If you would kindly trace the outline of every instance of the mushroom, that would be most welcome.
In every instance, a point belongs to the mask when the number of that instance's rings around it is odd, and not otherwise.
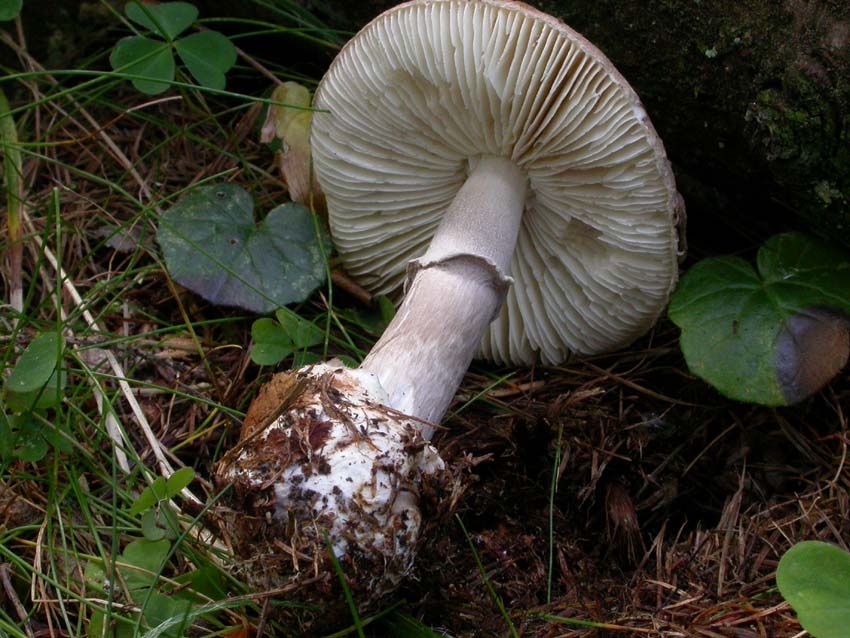
[[[219,485],[230,485],[235,533],[255,579],[274,586],[310,581],[312,594],[328,557],[323,531],[358,600],[365,605],[396,586],[411,568],[421,518],[416,501],[425,479],[439,472],[443,463],[429,442],[475,353],[503,364],[559,363],[575,353],[593,353],[624,346],[648,330],[664,308],[677,277],[683,209],[664,150],[637,95],[600,51],[563,23],[524,4],[502,0],[414,0],[386,11],[360,31],[341,51],[316,90],[311,137],[315,172],[326,197],[331,233],[348,272],[375,293],[397,294],[403,283],[406,290],[396,316],[357,370],[332,363],[281,374],[250,408],[239,445],[222,459],[216,472]]]

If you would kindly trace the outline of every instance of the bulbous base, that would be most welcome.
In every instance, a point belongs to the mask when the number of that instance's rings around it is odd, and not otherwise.
[[[235,555],[242,561],[238,569],[247,580],[264,589],[292,590],[301,601],[326,604],[331,599],[343,600],[336,589],[337,577],[330,560],[330,551],[337,557],[357,603],[365,608],[396,587],[412,567],[421,519],[416,497],[423,478],[444,468],[438,453],[423,439],[414,420],[385,406],[386,395],[373,374],[339,365],[321,364],[278,375],[262,389],[250,408],[237,445],[216,464],[214,479],[220,489],[228,488],[218,513]]]

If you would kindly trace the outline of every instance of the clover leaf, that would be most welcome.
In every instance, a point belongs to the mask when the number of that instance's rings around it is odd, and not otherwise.
[[[850,554],[831,544],[818,541],[804,541],[796,545],[785,553],[779,563],[776,574],[776,581],[780,592],[797,613],[801,626],[815,638],[845,638],[850,624]]]
[[[0,21],[8,21],[13,19],[18,16],[22,8],[22,0],[0,0]]]
[[[324,340],[325,332],[313,323],[300,317],[295,313],[285,308],[280,308],[275,312],[277,321],[267,318],[258,319],[252,326],[252,338],[254,342],[250,355],[252,360],[259,365],[275,365],[291,354],[296,353],[301,355],[295,363],[296,367],[310,363],[309,359],[303,351],[307,348],[321,344]]]
[[[302,301],[325,280],[326,268],[324,257],[330,250],[330,240],[320,225],[314,223],[313,214],[301,204],[289,203],[276,207],[257,225],[253,217],[253,202],[250,193],[232,183],[197,187],[161,216],[157,236],[170,274],[177,282],[216,304],[239,307],[258,313],[266,313],[290,303]]]
[[[150,31],[157,39],[142,35],[127,36],[116,44],[110,56],[110,63],[113,69],[135,76],[131,81],[137,90],[150,95],[154,95],[165,91],[174,80],[176,68],[174,51],[200,86],[221,91],[225,86],[225,73],[235,64],[237,57],[236,48],[228,38],[219,32],[207,30],[194,33],[179,39],[175,39],[192,25],[198,17],[198,11],[193,5],[183,2],[167,2],[156,5],[143,5],[137,2],[130,2],[124,7],[128,19]]]
[[[172,544],[166,539],[137,539],[129,543],[119,557],[116,571],[131,600],[138,607],[139,623],[146,636],[161,636],[165,638],[180,638],[185,635],[184,629],[192,618],[192,603],[184,591],[164,593],[160,575],[171,552]],[[93,609],[90,616],[88,635],[113,635],[117,638],[132,638],[141,634],[135,629],[135,622],[120,622],[111,627],[103,610]],[[113,589],[108,583],[107,569],[103,562],[96,558],[89,561],[85,567],[84,576],[87,586],[104,593]]]
[[[130,20],[170,41],[175,38],[191,26],[198,19],[198,9],[190,3],[182,2],[167,2],[156,5],[147,4],[143,5],[138,2],[130,2],[125,7],[125,13]]]
[[[20,412],[51,407],[57,404],[61,398],[59,391],[65,387],[65,375],[58,370],[65,341],[58,332],[49,331],[35,337],[21,355],[4,385],[4,397],[9,406]]]
[[[671,300],[668,316],[682,329],[680,344],[690,370],[730,398],[775,406],[794,403],[817,391],[846,364],[850,345],[850,257],[844,250],[797,233],[774,236],[764,244],[757,255],[757,270],[740,257],[722,257],[702,260],[685,274]]]

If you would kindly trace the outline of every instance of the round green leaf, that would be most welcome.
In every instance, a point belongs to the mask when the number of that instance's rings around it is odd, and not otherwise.
[[[302,318],[292,311],[286,308],[279,308],[275,313],[277,321],[266,318],[257,319],[252,326],[252,337],[254,344],[251,350],[251,360],[260,365],[275,365],[294,352],[321,344],[324,340],[325,332],[311,322]]]
[[[33,339],[23,353],[6,381],[6,387],[8,391],[19,394],[38,391],[46,385],[57,368],[63,347],[63,340],[59,332],[45,332]]]
[[[706,259],[692,267],[683,277],[671,300],[668,316],[682,329],[680,344],[690,370],[730,398],[773,406],[786,405],[793,398],[782,384],[777,371],[777,363],[788,352],[781,350],[782,336],[792,317],[808,313],[813,308],[827,308],[840,313],[850,313],[850,257],[840,250],[799,234],[786,234],[771,238],[758,253],[758,272],[745,260],[735,257]]]
[[[130,36],[122,39],[116,44],[110,56],[110,64],[114,70],[139,77],[132,79],[133,86],[141,92],[150,95],[154,95],[167,90],[174,79],[175,71],[175,64],[171,46],[167,43],[140,36]]]
[[[8,21],[14,19],[20,12],[22,8],[22,0],[0,0],[0,21]]]
[[[225,73],[236,63],[237,55],[236,49],[232,42],[224,35],[216,31],[202,31],[188,36],[177,41],[175,47],[180,57],[192,75],[201,86],[218,90],[225,89]]]
[[[7,462],[10,460],[13,450],[14,435],[12,427],[13,417],[7,414],[5,406],[0,401],[0,461]]]
[[[137,602],[146,604],[142,610],[142,614],[145,624],[152,629],[146,632],[146,636],[166,638],[182,638],[185,634],[183,630],[188,621],[192,605],[189,601],[156,592],[136,596]]]
[[[783,556],[777,568],[776,581],[782,595],[794,609],[803,628],[816,638],[846,638],[850,624],[850,554],[833,545],[817,541],[805,541],[794,546]]]
[[[190,467],[183,467],[174,472],[166,481],[166,488],[167,498],[173,498],[176,496],[194,480],[195,474],[194,469]]]
[[[129,590],[138,589],[151,586],[155,584],[163,564],[168,556],[172,544],[166,539],[152,541],[145,539],[138,539],[129,543],[122,553],[121,561],[128,566],[119,566],[118,570]]]
[[[42,429],[41,424],[27,415],[18,418],[19,428],[15,443],[14,455],[24,461],[34,463],[40,461],[47,453],[49,449],[49,444],[42,434]]]
[[[250,353],[251,360],[258,365],[275,365],[291,354],[295,349],[292,339],[286,332],[282,330],[279,324],[270,318],[262,318],[254,321],[251,331],[253,343]]]
[[[161,501],[169,497],[166,478],[158,476],[151,485],[145,488],[137,499],[133,503],[130,510],[130,515],[135,516],[151,508]]]
[[[302,205],[290,203],[274,208],[258,226],[254,221],[252,197],[242,188],[228,183],[201,187],[194,190],[162,215],[156,235],[170,273],[177,282],[216,304],[241,307],[259,313],[267,313],[280,306],[304,300],[326,278],[324,256],[330,249],[330,242],[325,232],[320,229],[318,238],[312,213]]]
[[[274,312],[281,329],[290,337],[295,348],[300,349],[307,348],[321,344],[324,340],[324,331],[313,323],[304,319],[294,312],[286,308],[280,308]]]
[[[198,16],[198,10],[194,5],[184,2],[167,2],[156,5],[150,4],[141,5],[137,2],[130,2],[125,7],[125,13],[130,20],[146,28],[168,40],[172,40],[194,23]]]
[[[150,541],[158,541],[165,538],[167,530],[159,525],[157,513],[154,509],[149,509],[142,514],[141,521],[141,527],[144,538]]]

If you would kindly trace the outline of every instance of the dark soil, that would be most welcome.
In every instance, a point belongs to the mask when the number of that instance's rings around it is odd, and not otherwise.
[[[508,628],[474,561],[473,545],[483,563],[487,580],[512,616],[517,631],[524,636],[608,635],[606,631],[576,627],[540,618],[545,614],[623,626],[621,635],[682,636],[792,636],[800,629],[775,589],[773,573],[781,554],[797,540],[820,538],[841,544],[847,536],[848,475],[843,463],[847,446],[845,412],[850,392],[846,377],[799,407],[779,410],[753,407],[725,400],[688,374],[676,346],[674,329],[663,323],[652,338],[624,352],[549,370],[537,369],[515,378],[516,393],[499,406],[476,408],[446,423],[449,429],[440,440],[441,451],[457,466],[459,487],[450,513],[429,531],[421,552],[416,576],[402,594],[429,624],[450,628],[453,635],[508,636]],[[557,491],[552,508],[549,491],[557,464]],[[470,374],[464,390],[472,395],[480,383]]]

